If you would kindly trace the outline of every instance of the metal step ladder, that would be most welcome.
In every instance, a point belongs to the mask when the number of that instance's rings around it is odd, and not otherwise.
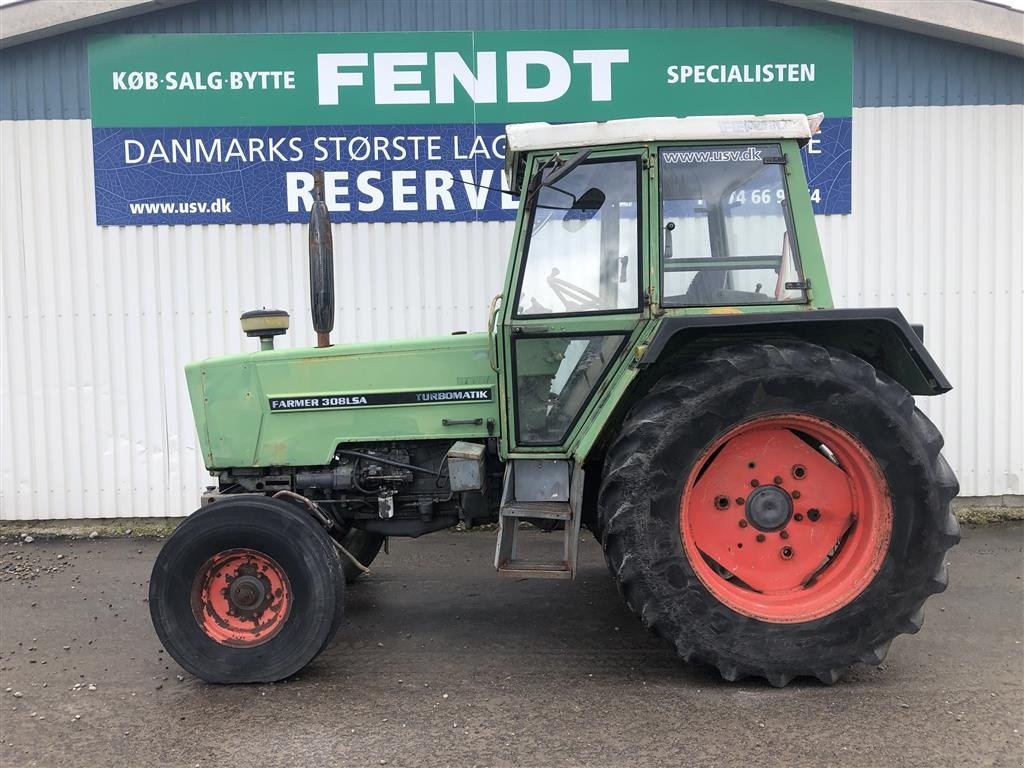
[[[580,511],[584,473],[581,467],[572,468],[568,462],[551,462],[551,464],[564,463],[572,480],[564,483],[565,491],[541,495],[549,497],[569,497],[565,500],[535,500],[536,494],[527,494],[529,500],[516,499],[517,484],[522,492],[523,483],[517,483],[515,475],[518,464],[520,473],[531,472],[539,460],[511,460],[506,467],[500,510],[495,562],[495,566],[500,574],[525,578],[574,578],[576,573],[581,517]],[[564,521],[563,558],[555,561],[520,558],[517,538],[521,521],[531,518]]]

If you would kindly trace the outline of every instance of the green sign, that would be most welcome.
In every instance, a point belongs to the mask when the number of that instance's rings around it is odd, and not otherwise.
[[[98,36],[89,43],[97,223],[104,225],[290,223],[305,221],[312,201],[313,169],[324,170],[328,208],[337,222],[508,220],[515,215],[517,200],[501,187],[506,124],[513,122],[570,122],[642,117],[721,114],[826,113],[821,132],[806,146],[804,158],[816,213],[850,212],[852,36],[846,27],[476,32],[216,35],[188,34]]]
[[[89,46],[93,127],[129,127],[372,124],[449,124],[600,120],[651,115],[822,112],[837,119],[851,115],[852,37],[848,27],[788,27],[774,28],[326,34],[184,35],[137,35],[96,37]]]

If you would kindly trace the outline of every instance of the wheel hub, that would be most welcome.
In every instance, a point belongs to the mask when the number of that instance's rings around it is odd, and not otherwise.
[[[757,529],[766,532],[772,532],[783,528],[789,521],[793,513],[793,503],[789,493],[776,486],[758,486],[746,501],[745,507],[747,520]]]
[[[760,417],[734,427],[705,449],[693,466],[680,498],[679,525],[685,553],[698,578],[717,599],[739,613],[768,622],[795,623],[819,618],[840,609],[863,591],[883,564],[891,534],[892,510],[886,480],[878,464],[861,443],[849,433],[817,417],[796,413]]]
[[[250,549],[233,549],[217,553],[204,563],[194,578],[191,597],[193,614],[200,629],[210,638],[220,644],[235,647],[249,647],[267,642],[283,628],[289,617],[292,603],[291,585],[286,572],[273,558],[259,551]]]
[[[233,614],[241,616],[258,616],[266,606],[270,586],[269,579],[261,574],[252,572],[256,569],[250,564],[240,566],[234,578],[229,581],[228,598]]]

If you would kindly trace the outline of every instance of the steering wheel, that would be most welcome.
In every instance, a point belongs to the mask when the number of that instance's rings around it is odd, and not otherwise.
[[[559,277],[560,271],[554,267],[547,279],[548,285],[563,304],[566,310],[570,312],[576,312],[600,309],[601,305],[599,297],[583,288]]]

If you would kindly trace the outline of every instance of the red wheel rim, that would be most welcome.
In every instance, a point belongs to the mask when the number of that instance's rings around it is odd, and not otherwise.
[[[686,556],[705,587],[721,602],[741,614],[772,623],[798,623],[832,614],[860,595],[880,569],[887,553],[892,527],[892,509],[887,483],[876,461],[856,438],[829,422],[807,415],[792,414],[758,418],[732,429],[703,453],[687,480],[680,502],[680,530]]]
[[[217,553],[204,563],[194,578],[191,594],[191,603],[194,617],[205,634],[219,644],[235,647],[247,647],[259,645],[268,641],[281,630],[289,616],[292,600],[290,583],[284,570],[271,557],[253,549],[233,549]]]

